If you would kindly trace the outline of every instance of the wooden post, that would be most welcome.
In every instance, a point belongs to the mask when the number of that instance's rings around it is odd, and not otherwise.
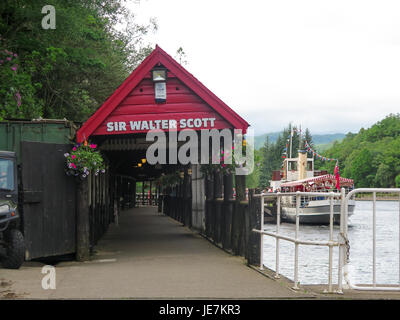
[[[212,210],[213,206],[214,191],[213,174],[207,174],[206,177],[206,201],[205,220],[206,218],[205,224],[206,228],[205,233],[207,237],[211,237],[212,235],[211,231],[212,223],[212,218],[213,214]]]
[[[233,177],[232,173],[227,173],[229,174],[224,175],[224,193],[223,216],[223,227],[224,233],[222,241],[223,248],[227,250],[231,250],[232,224],[233,204]]]
[[[187,182],[187,201],[186,199],[187,207],[187,226],[190,228],[192,228],[192,186],[192,177],[191,173],[189,176],[189,170],[187,170],[188,181]]]
[[[182,210],[181,211],[182,197],[182,193],[183,187],[182,188],[183,183],[182,180],[179,180],[179,183],[177,187],[177,194],[176,192],[177,197],[175,199],[175,220],[182,222],[181,218],[181,214]]]
[[[161,190],[161,186],[159,185],[157,189],[157,198],[158,212],[161,213],[162,211],[162,199]]]
[[[137,188],[136,184],[136,180],[134,180],[133,183],[133,207],[136,207],[136,193],[137,195],[136,188]]]
[[[148,182],[150,183],[149,190],[150,191],[149,194],[149,205],[153,205],[152,198],[152,181]]]
[[[243,220],[244,212],[245,190],[245,186],[246,180],[244,175],[236,175],[235,178],[236,194],[235,209],[233,214],[232,223],[232,249],[234,254],[239,255],[240,253],[242,237]]]
[[[144,198],[145,190],[144,192],[145,188],[145,183],[146,182],[142,181],[142,206],[144,206],[145,202],[145,196]]]
[[[218,171],[214,172],[214,209],[212,223],[213,221],[212,231],[213,229],[213,238],[215,242],[220,243],[221,241],[221,229],[222,225],[221,216],[222,202],[223,200],[222,195],[223,189],[222,191],[223,183],[222,185],[223,179],[222,172]]]
[[[89,201],[88,178],[83,180],[78,183],[77,194],[77,217],[76,221],[77,225],[76,244],[76,260],[81,261],[85,261],[89,259],[90,255],[90,234],[89,211]]]
[[[246,258],[249,265],[260,265],[260,239],[261,235],[252,231],[252,229],[260,230],[261,216],[261,199],[258,197],[254,197],[255,191],[250,189],[249,194],[249,198],[248,215],[246,218],[247,238],[245,258]]]
[[[189,206],[189,201],[190,197],[189,192],[190,194],[190,188],[189,181],[190,183],[190,178],[188,174],[188,171],[185,167],[184,172],[183,191],[183,221],[182,221],[184,225],[189,226],[189,214],[191,214]]]

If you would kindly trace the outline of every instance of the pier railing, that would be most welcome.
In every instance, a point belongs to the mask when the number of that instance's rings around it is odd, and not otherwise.
[[[400,291],[400,189],[391,188],[387,189],[383,188],[361,188],[352,190],[346,196],[344,187],[340,193],[328,192],[318,192],[266,193],[254,195],[255,198],[259,198],[261,202],[261,217],[260,230],[254,229],[251,231],[261,234],[260,241],[260,270],[264,269],[263,258],[264,260],[264,235],[270,236],[276,238],[275,256],[276,254],[275,277],[280,278],[279,268],[280,240],[284,240],[294,243],[295,247],[294,262],[294,284],[293,289],[299,289],[298,273],[299,267],[299,245],[325,246],[329,247],[329,263],[328,284],[327,293],[343,293],[343,283],[346,282],[348,289],[361,290]],[[349,271],[349,251],[350,245],[348,237],[348,212],[349,200],[353,200],[357,193],[372,193],[372,199],[372,283],[368,284],[355,284],[351,282]],[[378,285],[376,280],[377,268],[376,269],[377,261],[376,255],[377,251],[377,242],[376,219],[377,214],[376,205],[376,197],[377,193],[394,193],[399,195],[399,224],[398,237],[399,251],[398,256],[399,264],[398,268],[399,280],[399,285]],[[327,197],[330,201],[330,212],[329,237],[327,241],[312,241],[301,239],[299,233],[301,198],[307,197],[319,196]],[[280,233],[281,213],[282,197],[294,196],[296,200],[296,224],[294,238]],[[277,211],[276,216],[276,232],[271,232],[264,230],[264,202],[266,198],[275,198]],[[334,209],[334,199],[340,199],[340,228],[337,240],[333,239]],[[332,275],[333,273],[333,247],[339,247],[338,266],[338,277],[337,290],[333,289]]]
[[[342,231],[345,239],[347,239],[348,231],[348,202],[352,196],[358,193],[372,193],[372,199],[373,203],[372,210],[372,283],[368,284],[356,285],[351,282],[347,262],[348,262],[342,254],[342,259],[340,263],[344,265],[344,271],[343,276],[350,289],[361,290],[400,291],[400,188],[395,189],[371,188],[358,188],[360,189],[355,189],[348,193],[344,200],[342,208],[344,218],[343,229]],[[399,253],[399,264],[398,268],[399,272],[399,282],[398,286],[388,285],[377,285],[376,277],[377,271],[376,267],[377,263],[376,255],[377,249],[376,242],[377,244],[376,217],[377,213],[376,206],[376,193],[394,193],[399,195],[399,228],[398,233]]]
[[[280,244],[280,239],[294,243],[295,247],[294,262],[294,284],[293,289],[299,290],[298,272],[299,268],[299,245],[325,246],[329,247],[329,263],[328,286],[326,292],[331,293],[335,292],[342,293],[342,284],[341,280],[342,266],[340,256],[338,262],[339,276],[337,292],[333,290],[332,273],[333,275],[333,247],[340,247],[340,252],[344,252],[346,245],[343,237],[339,237],[338,241],[333,240],[334,210],[334,199],[340,198],[342,204],[344,199],[344,188],[341,193],[327,192],[312,192],[264,193],[253,196],[255,197],[259,197],[261,202],[261,223],[260,230],[254,229],[252,231],[261,234],[260,241],[260,270],[264,270],[264,265],[263,261],[264,255],[263,251],[264,241],[263,235],[274,237],[276,240],[276,256],[275,277],[280,278],[279,268]],[[330,201],[330,222],[329,237],[327,241],[312,241],[301,239],[299,236],[299,230],[300,218],[299,214],[301,206],[301,199],[306,196],[311,197],[327,197]],[[290,237],[280,233],[281,211],[281,203],[282,197],[286,197],[289,196],[294,196],[296,200],[296,225],[294,237]],[[276,198],[277,205],[276,222],[276,231],[274,232],[264,231],[264,198]],[[344,228],[343,221],[343,214],[341,214],[340,225],[341,223],[341,229]]]

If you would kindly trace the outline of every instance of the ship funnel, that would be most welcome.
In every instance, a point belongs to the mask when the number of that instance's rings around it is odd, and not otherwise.
[[[298,153],[298,170],[299,176],[298,178],[299,180],[307,178],[307,153],[305,149],[305,145],[304,140],[303,141],[301,134],[300,136],[299,148]]]
[[[298,170],[299,176],[298,178],[299,180],[307,178],[307,154],[305,150],[299,150],[298,153]]]

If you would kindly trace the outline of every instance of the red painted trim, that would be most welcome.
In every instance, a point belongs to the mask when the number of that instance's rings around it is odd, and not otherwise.
[[[227,123],[231,123],[226,127],[232,127],[246,131],[249,124],[207,88],[157,45],[152,52],[130,75],[103,104],[82,126],[77,133],[77,141],[81,142],[86,139],[95,132],[102,132],[102,130],[97,130],[103,123],[120,104],[142,80],[147,77],[151,69],[158,63],[163,64],[169,71],[171,75],[175,76],[216,111]]]

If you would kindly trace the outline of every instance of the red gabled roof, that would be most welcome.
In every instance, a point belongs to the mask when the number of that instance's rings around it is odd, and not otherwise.
[[[82,142],[85,138],[88,139],[93,133],[113,111],[145,77],[155,65],[161,64],[174,74],[181,81],[203,100],[224,119],[231,124],[233,128],[242,129],[245,133],[249,124],[206,87],[156,44],[156,47],[149,56],[147,56],[144,60],[103,104],[83,125],[77,132],[77,141]]]
[[[304,184],[312,182],[312,183],[326,181],[336,181],[336,177],[334,175],[330,174],[325,174],[327,175],[316,176],[318,177],[313,177],[295,181],[286,182],[281,184],[281,187],[285,187],[300,186]],[[350,185],[350,186],[354,184],[354,180],[342,177],[339,177],[339,181],[341,185]]]

